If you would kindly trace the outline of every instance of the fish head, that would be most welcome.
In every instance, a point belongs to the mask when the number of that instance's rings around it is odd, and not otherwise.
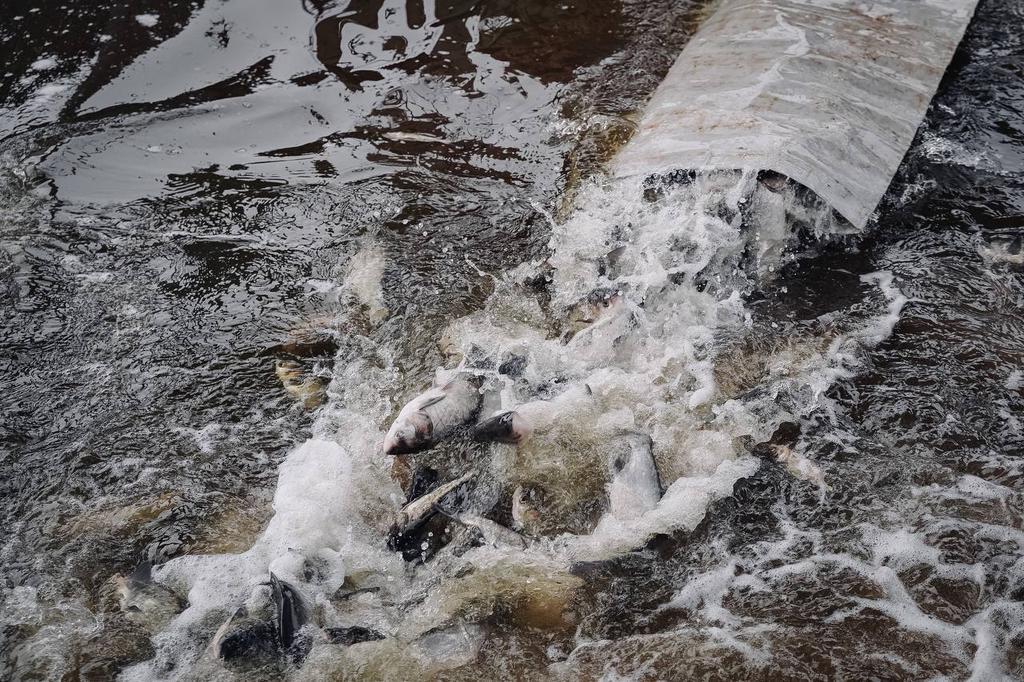
[[[513,526],[516,530],[531,533],[537,528],[541,520],[541,512],[539,507],[543,504],[544,495],[542,490],[534,486],[520,485],[514,490],[512,498],[512,510]]]
[[[273,621],[248,617],[244,608],[240,608],[235,614],[224,623],[216,635],[213,644],[213,649],[215,656],[227,662],[258,663],[274,660],[280,656],[281,652],[278,634]]]
[[[473,439],[482,442],[498,442],[510,444],[517,444],[530,435],[532,430],[524,417],[514,410],[501,413],[485,420],[477,425],[473,431]]]
[[[421,411],[417,411],[394,423],[388,433],[383,444],[384,453],[388,455],[413,454],[427,448],[431,444],[433,431],[433,424],[430,416]]]
[[[588,326],[596,322],[622,306],[623,302],[621,291],[613,288],[603,287],[594,290],[571,307],[568,314],[569,329],[571,334],[578,333]]]

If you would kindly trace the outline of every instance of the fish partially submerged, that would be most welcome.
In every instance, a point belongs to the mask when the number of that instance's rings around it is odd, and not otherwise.
[[[439,508],[438,511],[463,526],[477,533],[486,545],[496,548],[507,547],[518,549],[524,549],[528,546],[525,538],[517,532],[491,520],[477,514],[455,513]]]
[[[792,448],[786,445],[770,445],[771,450],[777,461],[781,464],[794,476],[818,486],[823,495],[828,489],[822,469],[811,460],[799,454]]]
[[[306,409],[314,409],[322,403],[325,394],[326,382],[320,377],[308,375],[304,366],[295,360],[279,359],[275,361],[275,374],[289,395],[301,402]]]
[[[773,193],[779,193],[783,191],[789,181],[788,177],[780,173],[769,170],[762,170],[757,175],[757,181],[763,186]]]
[[[226,661],[243,661],[262,662],[277,659],[291,651],[297,640],[297,633],[308,620],[308,610],[302,598],[294,588],[271,573],[269,581],[256,586],[246,603],[240,606],[216,632],[211,643],[211,650],[216,657]]]
[[[1011,231],[985,235],[979,250],[980,256],[993,263],[1003,263],[1016,266],[1024,265],[1024,235],[1017,231]]]
[[[120,608],[130,620],[139,624],[151,632],[158,631],[184,608],[185,602],[170,589],[154,581],[152,577],[152,566],[148,561],[140,564],[133,573],[126,577],[118,575],[114,577]]]
[[[469,472],[456,479],[440,486],[407,504],[398,513],[390,531],[388,543],[393,550],[400,547],[404,538],[421,526],[432,516],[437,512],[438,507],[447,496],[472,479],[477,473]]]
[[[297,358],[331,357],[336,354],[339,348],[338,338],[324,330],[317,329],[294,334],[284,342],[273,345],[261,352],[261,355],[278,356],[285,356]]]
[[[533,431],[530,421],[516,410],[510,410],[495,415],[479,423],[473,430],[473,439],[482,442],[497,442],[515,445],[527,438]]]
[[[538,487],[520,485],[513,491],[511,512],[513,521],[513,529],[530,536],[539,534],[542,518],[540,506],[543,502],[543,493]]]
[[[516,445],[521,444],[536,432],[543,432],[562,419],[569,419],[593,406],[593,393],[589,386],[585,385],[573,387],[551,400],[539,400],[519,405],[515,409],[500,412],[478,423],[473,430],[473,439],[482,442],[498,442]]]
[[[577,334],[598,322],[611,316],[624,307],[624,301],[620,291],[613,288],[597,288],[572,306],[568,311],[566,323],[567,328],[562,337],[563,343],[567,343]]]
[[[612,440],[609,465],[612,477],[608,485],[609,511],[612,516],[620,520],[634,519],[655,508],[662,497],[662,486],[653,455],[653,441],[649,435],[642,433],[626,433]]]
[[[429,449],[451,434],[454,430],[472,420],[479,411],[482,401],[481,387],[482,379],[478,376],[466,373],[460,373],[444,383],[437,382],[429,389],[412,400],[404,406],[388,431],[383,444],[384,453],[389,455],[412,454]]]
[[[378,641],[384,639],[385,635],[376,630],[360,626],[350,626],[348,627],[336,627],[326,628],[325,631],[331,643],[346,646],[359,643],[371,641]]]

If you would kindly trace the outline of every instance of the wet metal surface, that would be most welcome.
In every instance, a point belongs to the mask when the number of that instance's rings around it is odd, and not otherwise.
[[[865,226],[898,168],[974,12],[976,0],[947,0],[927,3],[899,0],[871,3],[820,1],[740,0],[720,3],[686,48],[649,103],[634,140],[614,162],[615,172],[626,176],[684,169],[748,169],[777,171],[810,188],[859,229]]]

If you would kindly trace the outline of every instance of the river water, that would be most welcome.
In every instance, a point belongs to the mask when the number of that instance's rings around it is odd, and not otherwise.
[[[735,234],[707,218],[708,186],[651,204],[640,187],[608,186],[599,173],[706,9],[697,2],[601,0],[586,3],[277,0],[222,0],[206,2],[8,2],[0,30],[6,72],[0,76],[0,257],[3,345],[0,504],[0,678],[24,680],[362,678],[672,679],[997,678],[1024,676],[1024,431],[1016,413],[1024,401],[1024,282],[1016,239],[1024,234],[1024,9],[1011,0],[984,0],[905,162],[867,233],[805,243],[776,267],[737,271]],[[586,390],[598,407],[567,413],[572,432],[544,445],[572,463],[581,452],[602,451],[608,426],[649,432],[666,494],[656,513],[627,524],[588,507],[561,517],[524,552],[478,548],[458,557],[406,561],[385,547],[387,525],[404,497],[378,444],[401,406],[428,386],[436,368],[473,360],[502,387],[502,406]],[[388,637],[345,647],[314,632],[305,657],[256,665],[222,665],[206,649],[216,629],[271,566],[302,589],[322,628],[362,624]],[[461,443],[428,456],[445,480],[476,466],[482,480],[470,502],[508,523],[508,480],[524,476],[514,447]],[[555,311],[609,280],[622,287],[626,312],[565,342],[519,283],[545,259],[554,269],[547,294]],[[181,616],[157,626],[122,613],[111,582],[145,560],[160,565],[156,577],[190,602]],[[785,431],[805,469],[785,466],[757,445]],[[529,362],[518,383],[491,368],[514,350]],[[313,334],[332,342],[309,353],[282,353],[279,344]],[[585,462],[550,487],[595,486]],[[692,276],[668,277],[658,254],[678,252]],[[326,563],[318,577],[289,563],[299,553]]]

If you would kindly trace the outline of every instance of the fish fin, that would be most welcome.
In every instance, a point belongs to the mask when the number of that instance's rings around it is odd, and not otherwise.
[[[451,511],[445,508],[439,501],[432,506],[433,511],[443,516],[464,526],[466,525],[457,513]]]
[[[290,648],[295,639],[295,635],[305,622],[305,611],[298,594],[292,586],[278,578],[271,572],[270,577],[274,601],[276,609],[276,618],[277,632],[280,644],[286,650]]]
[[[435,396],[425,399],[418,407],[420,411],[435,404],[443,400],[447,396],[443,395]]]
[[[281,582],[272,571],[269,574],[270,581],[269,581],[272,591],[272,597],[276,604],[281,598]]]
[[[588,396],[593,396],[593,391],[590,385],[588,384],[584,384],[584,388]]]

